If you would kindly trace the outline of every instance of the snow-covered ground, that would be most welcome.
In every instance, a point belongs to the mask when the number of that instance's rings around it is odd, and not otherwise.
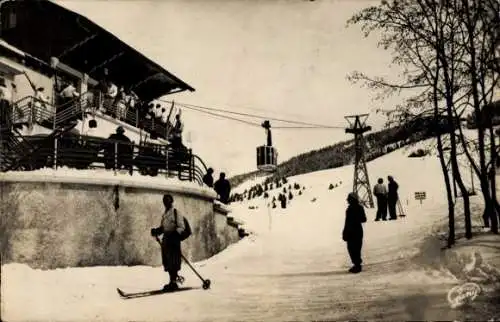
[[[212,288],[206,291],[199,289],[184,292],[130,300],[122,300],[114,290],[119,287],[127,291],[138,291],[158,288],[169,280],[160,267],[100,267],[59,269],[50,271],[34,270],[25,265],[11,264],[2,266],[2,318],[8,321],[72,321],[81,320],[112,321],[124,320],[230,321],[382,319],[387,320],[447,320],[468,318],[499,319],[498,309],[489,305],[494,279],[480,278],[476,282],[489,282],[488,286],[469,308],[451,309],[446,298],[447,290],[461,282],[456,272],[471,272],[489,266],[479,261],[466,267],[462,262],[449,260],[442,264],[442,254],[435,239],[428,238],[443,228],[447,215],[441,171],[437,157],[406,158],[410,151],[402,149],[368,163],[372,186],[378,177],[394,176],[400,187],[400,197],[407,216],[396,221],[374,222],[375,209],[368,209],[363,251],[364,271],[357,276],[346,273],[350,265],[345,245],[341,238],[347,194],[352,188],[353,165],[289,178],[288,184],[298,183],[306,188],[300,196],[293,190],[294,197],[285,209],[268,207],[269,199],[260,198],[231,205],[232,215],[253,234],[213,257],[194,265],[202,275],[212,280]],[[461,255],[476,251],[490,264],[500,268],[499,236],[481,235],[470,241],[457,243],[457,254]],[[201,283],[186,264],[180,273],[186,278],[185,286],[199,287]],[[426,191],[427,199],[421,204],[413,198],[416,191]],[[480,310],[471,315],[475,303],[482,305]],[[339,187],[329,190],[329,184],[340,183]],[[278,194],[282,188],[271,192],[270,198]],[[248,184],[237,189],[243,191]]]

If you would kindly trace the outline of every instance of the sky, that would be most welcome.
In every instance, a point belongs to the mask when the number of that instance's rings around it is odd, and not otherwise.
[[[259,124],[267,117],[339,127],[335,129],[272,129],[273,143],[278,152],[278,161],[282,162],[298,154],[321,148],[351,138],[341,127],[349,126],[343,116],[359,113],[370,113],[367,123],[376,129],[383,125],[383,116],[374,112],[378,108],[391,109],[402,100],[396,97],[384,102],[373,102],[374,93],[348,81],[345,76],[356,70],[378,76],[395,76],[397,71],[390,69],[390,53],[376,47],[377,37],[365,38],[357,26],[346,28],[346,21],[357,11],[379,1],[361,0],[290,0],[286,1],[270,0],[168,0],[164,1],[130,0],[125,1],[57,0],[56,2],[89,18],[144,54],[196,89],[196,92],[185,92],[164,97],[178,102],[259,115],[265,118],[245,118],[235,115],[229,116]],[[224,171],[229,176],[256,170],[256,147],[266,143],[265,131],[262,127],[225,119],[183,108],[184,138],[188,146],[218,173]],[[271,126],[295,126],[271,120]]]

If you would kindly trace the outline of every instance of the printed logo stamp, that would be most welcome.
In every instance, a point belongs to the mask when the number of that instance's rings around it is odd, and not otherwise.
[[[464,284],[453,287],[448,293],[447,298],[449,303],[452,308],[457,308],[465,304],[470,303],[475,300],[481,291],[481,287],[475,283],[470,282]]]

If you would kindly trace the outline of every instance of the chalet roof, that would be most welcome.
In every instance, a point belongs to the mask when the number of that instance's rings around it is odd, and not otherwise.
[[[139,97],[145,100],[150,100],[164,95],[187,90],[194,92],[193,88],[103,28],[83,16],[47,0],[37,1],[11,1],[3,3],[0,10],[1,24],[0,37],[17,48],[48,63],[53,56],[63,63],[98,80],[103,78],[105,68],[109,79],[118,85],[133,89]]]

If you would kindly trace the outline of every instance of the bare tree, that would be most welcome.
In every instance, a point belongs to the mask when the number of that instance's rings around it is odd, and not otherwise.
[[[384,1],[379,5],[366,8],[349,20],[348,24],[361,24],[366,36],[375,31],[381,31],[381,45],[386,49],[393,48],[393,62],[403,67],[403,82],[393,83],[380,78],[371,78],[359,72],[354,73],[349,77],[353,81],[362,81],[371,89],[382,90],[382,97],[404,90],[421,90],[397,108],[394,114],[398,116],[399,122],[403,124],[416,117],[421,117],[430,113],[434,116],[439,157],[447,193],[449,220],[449,233],[448,246],[454,244],[454,202],[451,192],[451,186],[442,135],[446,134],[450,147],[449,161],[453,177],[459,186],[464,202],[464,209],[466,221],[466,234],[468,238],[472,237],[471,227],[469,195],[462,178],[457,159],[456,120],[456,109],[468,96],[468,91],[464,84],[463,73],[460,72],[461,62],[466,54],[465,48],[457,44],[456,40],[460,35],[456,29],[459,21],[449,1],[419,0],[403,0],[390,2]]]
[[[456,40],[457,45],[464,48],[468,54],[461,61],[461,71],[467,81],[466,87],[470,88],[469,95],[464,105],[466,109],[471,110],[476,124],[478,137],[477,145],[471,146],[463,132],[459,130],[459,137],[464,151],[474,171],[479,179],[485,206],[483,217],[484,227],[491,227],[492,232],[498,233],[498,220],[495,208],[499,208],[496,199],[495,176],[495,166],[496,152],[494,132],[492,121],[492,106],[495,90],[499,83],[498,62],[498,15],[500,7],[500,0],[454,0],[453,9],[458,21],[456,28],[460,36]],[[474,158],[473,152],[477,152],[478,160]],[[485,141],[489,133],[489,144]],[[448,6],[450,1],[446,1]]]

